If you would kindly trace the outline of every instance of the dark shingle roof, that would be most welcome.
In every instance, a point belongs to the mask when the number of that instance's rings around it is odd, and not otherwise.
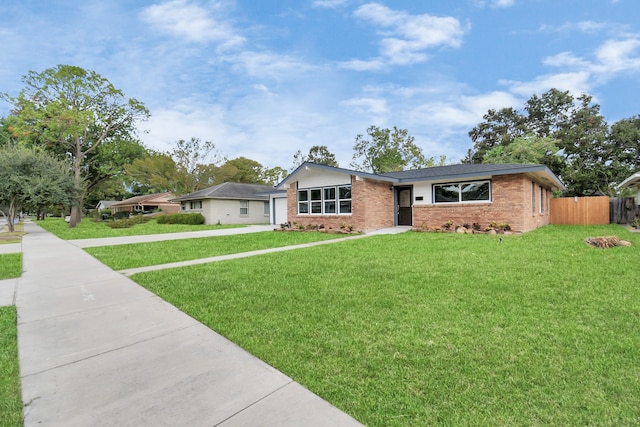
[[[180,201],[202,199],[261,199],[268,200],[267,196],[263,194],[273,190],[273,187],[267,185],[251,184],[227,182],[201,190],[173,199],[173,201]]]
[[[544,169],[545,165],[519,164],[454,164],[456,165],[439,166],[422,169],[411,170],[396,172],[384,173],[380,175],[397,178],[401,180],[447,178],[477,175],[485,173],[490,175],[516,173],[530,172],[537,171]]]
[[[151,199],[164,196],[171,196],[171,192],[166,192],[162,193],[157,193],[146,195],[136,196],[117,202],[112,204],[112,206],[120,206],[125,205],[138,204]]]
[[[459,164],[418,169],[378,174],[374,174],[333,167],[305,162],[277,186],[278,189],[287,182],[293,179],[298,172],[310,168],[332,171],[395,183],[409,183],[417,181],[440,180],[455,180],[476,179],[480,177],[525,173],[536,174],[539,178],[544,180],[552,186],[559,188],[565,188],[562,183],[547,166],[539,164]]]

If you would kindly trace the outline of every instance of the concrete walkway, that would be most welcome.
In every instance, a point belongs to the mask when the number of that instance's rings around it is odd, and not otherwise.
[[[23,274],[20,279],[0,282],[17,285],[18,337],[25,426],[355,426],[359,423],[274,369],[122,275],[106,267],[77,246],[56,237],[34,224],[27,223],[22,243],[23,257]]]
[[[215,230],[207,230],[188,232],[173,233],[145,235],[117,237],[69,240],[68,242],[78,247],[82,248],[117,245],[136,243],[151,242],[195,238],[244,234],[267,231],[272,231],[277,226],[271,225],[250,225],[245,227],[231,228]]]

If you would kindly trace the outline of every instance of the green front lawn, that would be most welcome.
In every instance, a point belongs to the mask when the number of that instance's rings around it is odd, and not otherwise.
[[[346,236],[314,232],[279,232],[269,231],[267,232],[179,240],[87,248],[87,252],[113,269],[118,270],[190,260],[264,249],[295,245],[337,238]]]
[[[15,278],[20,277],[22,273],[22,253],[13,253],[9,254],[0,254],[0,280],[4,279]]]
[[[6,427],[23,426],[22,413],[21,386],[19,372],[17,341],[16,310],[14,306],[0,307],[0,426]]]
[[[155,220],[152,220],[147,223],[135,225],[129,228],[113,229],[109,228],[104,221],[97,222],[89,218],[85,218],[74,228],[69,228],[69,225],[61,218],[48,218],[42,221],[37,221],[37,225],[59,237],[66,240],[127,236],[171,233],[207,230],[215,230],[229,228],[245,227],[242,225],[196,225],[174,224],[157,224]]]
[[[635,425],[640,418],[640,236],[617,226],[599,227],[548,226],[521,236],[505,236],[500,244],[498,236],[414,233],[371,237],[330,245],[236,260],[133,275],[135,280],[369,426],[463,425]],[[583,244],[584,237],[615,235],[633,242],[634,246],[597,250]]]

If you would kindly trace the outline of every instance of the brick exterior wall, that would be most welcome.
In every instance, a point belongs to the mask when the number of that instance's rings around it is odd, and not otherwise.
[[[391,184],[379,181],[367,180],[357,180],[353,175],[351,179],[352,189],[352,215],[297,215],[297,182],[291,182],[287,194],[287,215],[288,221],[297,223],[305,226],[312,225],[322,225],[326,228],[338,229],[343,224],[352,225],[354,230],[367,231],[394,226],[394,192],[390,190]]]
[[[543,212],[539,214],[539,185],[535,183],[535,210],[532,206],[532,181],[523,174],[497,176],[492,179],[492,203],[439,204],[413,205],[413,225],[418,228],[424,226],[439,227],[451,220],[456,225],[479,223],[484,228],[494,221],[499,224],[508,223],[513,231],[527,231],[550,223],[549,209],[551,194],[551,189],[543,189]],[[352,215],[297,215],[297,182],[291,182],[287,194],[287,220],[303,225],[322,225],[326,228],[339,228],[344,224],[352,225],[355,230],[366,231],[395,226],[394,191],[390,190],[390,183],[365,179],[359,181],[352,175]]]
[[[456,225],[479,223],[484,228],[494,221],[499,224],[508,223],[513,231],[528,231],[549,223],[549,202],[551,192],[548,188],[543,190],[543,212],[539,214],[539,185],[535,183],[535,213],[532,204],[532,181],[523,174],[497,176],[492,179],[492,203],[438,204],[413,206],[414,227],[421,227],[426,226],[439,227],[451,220]]]

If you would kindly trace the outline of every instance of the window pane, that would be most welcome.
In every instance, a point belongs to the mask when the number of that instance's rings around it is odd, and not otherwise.
[[[449,185],[434,185],[434,200],[436,203],[447,202],[459,202],[459,188],[458,184],[453,184]]]
[[[324,203],[325,208],[324,210],[325,214],[331,214],[336,213],[336,202],[334,201],[325,201],[325,205]]]
[[[347,213],[351,213],[351,201],[340,201],[340,213],[342,214]]]
[[[307,201],[308,199],[308,190],[299,190],[298,193],[298,201]]]
[[[298,203],[298,213],[301,214],[308,214],[309,212],[309,207],[308,202],[302,202]]]
[[[264,202],[264,215],[269,215],[270,213],[269,206],[269,202]]]
[[[321,197],[322,193],[321,189],[314,189],[310,190],[310,196],[311,200],[321,200]]]
[[[351,186],[341,186],[343,187],[338,187],[339,195],[339,199],[351,199]]]
[[[311,213],[316,214],[321,214],[322,212],[322,202],[311,202]]]
[[[335,187],[331,187],[329,188],[325,188],[324,191],[324,199],[327,200],[334,200],[336,197],[336,191]]]
[[[490,200],[490,187],[489,182],[485,181],[486,182],[480,182],[468,183],[462,184],[462,201],[486,201]]]

